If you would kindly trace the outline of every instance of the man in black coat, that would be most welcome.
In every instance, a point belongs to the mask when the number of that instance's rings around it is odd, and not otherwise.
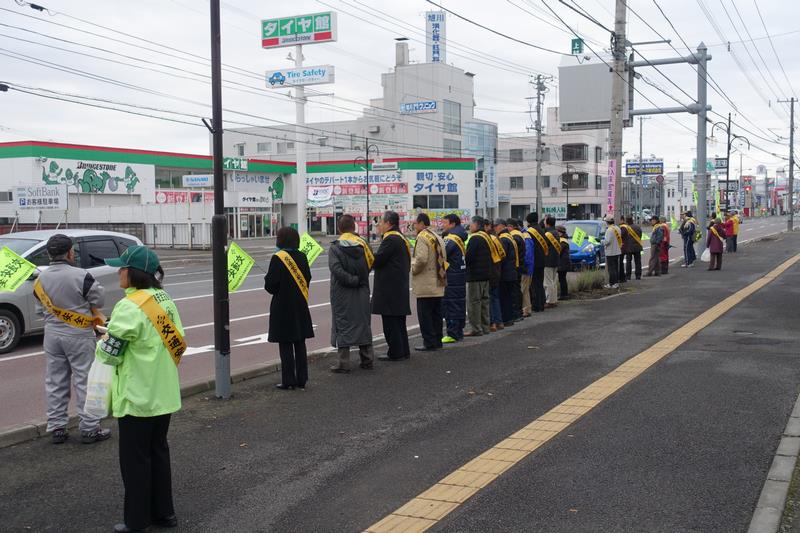
[[[388,354],[377,359],[386,361],[397,361],[409,359],[410,353],[406,321],[406,317],[411,314],[409,295],[409,279],[411,252],[409,243],[399,231],[399,214],[388,210],[378,224],[378,232],[384,236],[375,256],[373,267],[375,272],[372,299],[372,314],[381,315],[385,339],[388,346]]]
[[[471,234],[466,247],[466,279],[468,307],[468,318],[472,329],[463,336],[479,336],[490,333],[490,293],[489,282],[493,266],[493,262],[491,250],[490,237],[483,231],[484,221],[481,217],[475,216],[472,220],[470,227]]]
[[[448,265],[447,270],[447,283],[443,300],[443,313],[445,317],[447,334],[443,339],[443,343],[451,343],[462,340],[464,333],[466,310],[466,265],[465,261],[467,234],[461,223],[460,218],[455,213],[444,216],[443,223],[443,235],[446,246],[446,253]]]
[[[505,252],[505,256],[501,264],[500,285],[499,290],[500,294],[501,314],[504,327],[508,327],[514,324],[515,292],[516,285],[518,278],[519,253],[516,244],[505,223],[505,219],[496,219],[494,229]]]
[[[643,248],[641,240],[642,230],[640,226],[633,223],[633,219],[630,215],[625,218],[625,224],[621,224],[620,227],[623,237],[623,241],[625,270],[625,278],[629,280],[633,279],[631,275],[635,275],[635,279],[640,280],[642,275],[641,255]],[[635,263],[635,270],[633,266]]]
[[[538,222],[538,213],[532,212],[527,215],[526,220],[528,227],[527,231],[533,236],[534,248],[534,266],[530,289],[533,312],[540,312],[544,311],[546,298],[544,286],[544,278],[545,260],[549,252],[549,246],[544,236],[544,232]]]

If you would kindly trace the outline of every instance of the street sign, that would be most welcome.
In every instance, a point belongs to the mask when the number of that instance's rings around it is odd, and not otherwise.
[[[707,172],[713,172],[715,169],[715,165],[714,161],[710,160],[706,160],[706,168]],[[697,162],[696,158],[693,158],[692,163],[692,168],[693,172],[697,172]]]
[[[546,205],[542,205],[542,212],[543,216],[553,216],[557,220],[565,220],[567,217],[567,203],[560,203],[558,204]]]
[[[655,179],[656,179],[656,182],[660,185],[662,185],[664,181],[664,179],[663,175],[657,175]]]
[[[213,175],[182,175],[182,181],[183,187],[213,187]]]
[[[728,181],[720,180],[720,187],[722,187],[728,192],[737,192],[739,189],[739,180],[732,180]],[[727,186],[726,185],[727,182]]]
[[[663,159],[658,158],[654,159],[642,159],[642,169],[641,174],[654,176],[656,175],[663,174],[664,170],[664,164]],[[626,176],[636,176],[639,165],[639,160],[628,160],[625,167],[626,171]]]
[[[16,187],[16,204],[18,209],[23,210],[63,210],[67,209],[67,192],[66,185],[35,185],[37,186]]]
[[[444,11],[432,11],[426,13],[426,58],[428,63],[444,63],[446,60],[445,49],[446,51],[446,15]]]
[[[280,70],[267,71],[265,78],[267,88],[279,88],[291,86],[301,86],[334,83],[334,66],[330,65],[322,65],[320,66],[314,66]]]
[[[716,157],[718,158],[714,158],[714,169],[717,170],[726,170],[728,167],[728,158],[722,158]]]
[[[247,171],[248,167],[248,163],[247,159],[230,157],[223,157],[223,169],[228,170],[238,170]]]
[[[265,19],[261,21],[261,34],[262,48],[271,48],[336,41],[337,37],[336,12],[323,12],[319,13],[271,19]]]
[[[405,114],[428,113],[437,111],[437,101],[433,100],[428,101],[420,101],[400,104],[400,113]]]
[[[571,40],[571,55],[579,55],[583,53],[584,49],[584,44],[583,39],[577,38]]]

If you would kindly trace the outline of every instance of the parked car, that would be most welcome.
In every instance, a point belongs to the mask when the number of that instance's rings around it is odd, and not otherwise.
[[[138,238],[127,234],[97,230],[66,229],[62,230],[44,230],[13,233],[0,236],[0,247],[5,246],[37,266],[37,271],[14,292],[0,292],[0,354],[12,351],[18,344],[22,337],[42,333],[44,328],[43,314],[37,308],[38,302],[33,294],[33,283],[40,271],[48,268],[50,260],[46,250],[46,243],[53,234],[61,233],[73,238],[77,266],[87,269],[105,289],[105,304],[103,311],[108,317],[116,302],[124,296],[123,290],[118,285],[117,269],[104,264],[104,259],[118,256],[130,246],[143,244]]]
[[[562,224],[567,230],[568,237],[570,241],[570,257],[573,270],[588,268],[596,268],[605,264],[605,257],[604,248],[601,242],[604,236],[607,225],[605,222],[597,220],[573,220]],[[572,238],[576,227],[581,229],[588,235],[580,245],[573,243]]]
[[[281,72],[276,72],[272,74],[268,80],[271,86],[280,85],[284,85],[286,78]]]

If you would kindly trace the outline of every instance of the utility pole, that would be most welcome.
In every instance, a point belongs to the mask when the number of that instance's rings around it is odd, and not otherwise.
[[[708,183],[706,166],[707,130],[707,48],[705,44],[701,42],[698,47],[696,57],[698,68],[697,107],[697,138],[696,142],[697,158],[696,168],[697,178],[698,204],[697,208],[698,220],[703,237],[700,241],[700,253],[705,249],[705,240],[707,228],[707,215],[708,201],[707,197]]]
[[[542,161],[542,113],[543,97],[546,87],[544,83],[544,79],[542,75],[536,75],[536,118],[535,127],[537,135],[536,156],[536,212],[541,217],[542,209],[541,165]]]
[[[221,55],[220,0],[210,0],[212,88],[212,121],[211,126],[204,120],[207,127],[211,130],[213,141],[214,209],[212,220],[212,256],[214,311],[215,367],[215,397],[226,399],[231,396],[230,361],[229,298],[227,280],[227,262],[225,249],[227,245],[227,219],[224,206],[223,143]]]
[[[608,179],[613,180],[613,199],[609,198],[608,207],[608,214],[615,217],[622,216],[621,209],[623,198],[623,190],[621,177],[624,110],[625,83],[627,78],[626,67],[626,28],[627,6],[625,0],[616,0],[614,33],[612,37],[613,66],[612,77],[612,100],[611,105],[608,165],[609,163]]]
[[[794,194],[794,105],[797,100],[794,96],[787,101],[790,103],[790,124],[789,147],[789,169],[788,192],[788,204],[789,216],[787,224],[787,231],[793,231],[794,227],[794,202],[793,198]],[[785,104],[786,100],[778,101]]]
[[[354,166],[363,168],[365,171],[366,193],[366,211],[367,233],[367,242],[371,242],[371,228],[370,205],[370,190],[369,177],[370,155],[371,153],[375,153],[380,157],[380,151],[377,145],[373,144],[368,144],[368,139],[364,136],[364,143],[365,155],[357,157],[354,161]]]

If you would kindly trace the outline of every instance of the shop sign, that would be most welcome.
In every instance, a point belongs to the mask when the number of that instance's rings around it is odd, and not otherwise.
[[[446,15],[444,11],[431,11],[426,13],[426,59],[428,63],[442,63],[446,62]]]
[[[566,220],[567,216],[567,203],[557,203],[559,204],[542,205],[542,216],[553,216],[557,220]]]
[[[158,189],[155,193],[155,204],[174,204],[197,203],[213,203],[214,199],[214,191],[204,191],[170,190]]]
[[[403,114],[429,113],[437,111],[437,101],[433,100],[421,101],[405,103],[400,103],[400,113]]]
[[[214,175],[183,175],[182,180],[183,187],[213,187],[214,179],[213,181]]]
[[[266,84],[267,88],[277,88],[313,85],[333,83],[335,71],[333,65],[321,65],[323,66],[304,67],[292,69],[274,70],[266,72]]]
[[[147,165],[92,161],[51,159],[43,164],[41,178],[44,185],[65,185],[70,188],[74,187],[74,192],[89,194],[139,194],[144,195],[148,189],[152,189],[155,183],[155,171],[153,165]]]
[[[663,159],[642,159],[641,164],[641,175],[652,176],[663,174],[664,170],[664,164]],[[639,160],[632,160],[630,161],[626,161],[626,176],[638,176]]]
[[[223,170],[235,170],[248,171],[248,161],[247,159],[231,157],[223,157]]]
[[[416,176],[414,186],[414,193],[443,194],[447,193],[452,194],[456,194],[459,192],[458,187],[458,183],[453,173],[449,172],[440,171],[438,172],[416,172]]]
[[[252,208],[267,209],[272,207],[272,196],[267,192],[262,193],[250,192],[239,192],[238,199],[238,206],[241,208]]]
[[[313,14],[267,19],[261,20],[261,36],[262,48],[274,48],[306,44],[311,44],[337,41],[337,35],[336,12],[322,12]]]
[[[15,198],[17,208],[21,210],[63,210],[67,209],[67,191],[65,186],[61,185],[33,185],[31,186],[22,186],[16,188]]]

